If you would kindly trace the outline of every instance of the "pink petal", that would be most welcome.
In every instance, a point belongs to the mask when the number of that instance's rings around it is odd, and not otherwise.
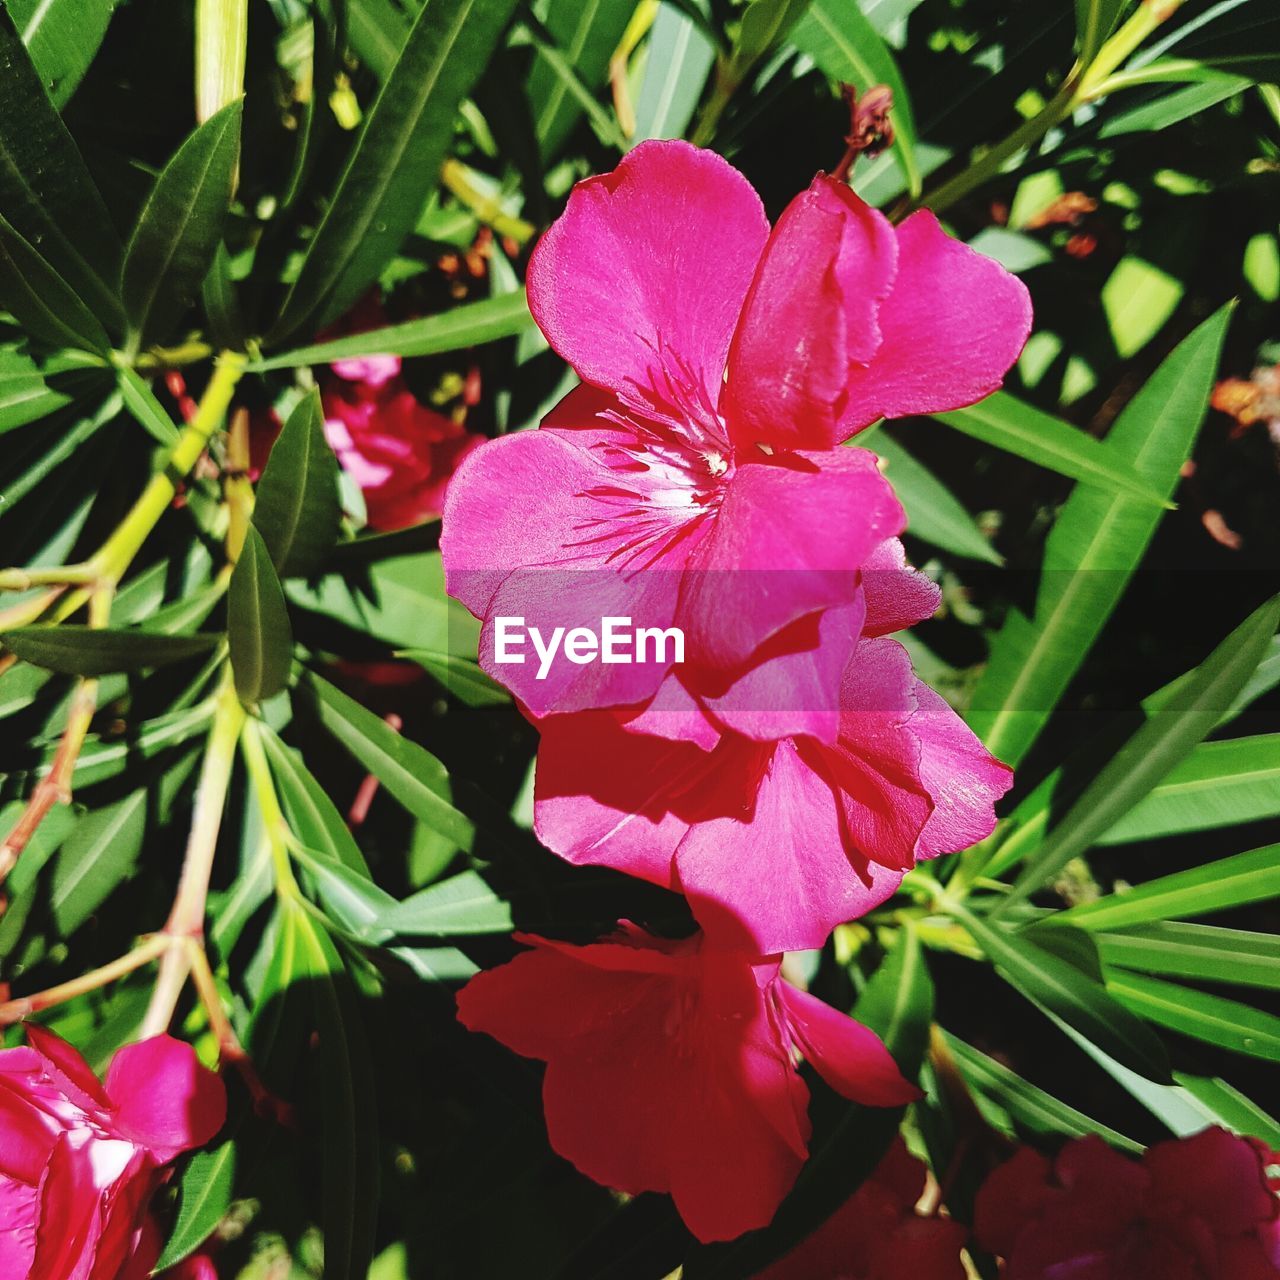
[[[35,1233],[38,1210],[38,1194],[35,1186],[0,1176],[0,1276],[20,1278],[28,1276],[36,1244]]]
[[[209,1143],[226,1119],[226,1092],[221,1078],[200,1063],[192,1046],[163,1034],[119,1049],[111,1062],[104,1083],[114,1105],[116,1126],[120,1132],[149,1151],[157,1164],[167,1163],[184,1151]]]
[[[879,543],[903,529],[903,510],[877,467],[874,456],[862,450],[846,449],[822,453],[796,453],[774,461],[740,466],[732,476],[712,532],[694,551],[682,590],[677,620],[684,628],[691,653],[708,666],[727,669],[747,663],[771,636],[808,614],[848,602],[854,592],[859,568]]]
[[[780,980],[775,988],[796,1043],[810,1063],[829,1085],[843,1096],[864,1105],[889,1107],[902,1106],[921,1097],[921,1091],[903,1076],[892,1056],[878,1036],[868,1028],[812,996]]]
[[[881,301],[891,293],[899,249],[891,226],[885,217],[862,202],[847,186],[819,174],[809,189],[790,202],[770,237],[746,301],[729,356],[729,370],[721,405],[734,443],[744,450],[761,443],[780,449],[822,449],[839,443],[838,421],[851,364],[872,361],[882,341],[877,316]]]
[[[863,631],[866,636],[879,636],[908,628],[933,616],[937,609],[941,594],[940,588],[924,574],[907,565],[904,546],[896,537],[882,543],[865,560],[862,571],[862,585],[868,611]]]
[[[998,388],[1026,342],[1032,322],[1030,297],[1023,283],[997,263],[944,233],[933,214],[922,209],[897,226],[898,270],[891,294],[880,307],[879,320],[883,341],[871,362],[852,368],[839,431],[844,437],[883,417],[933,413],[973,404]]]
[[[1019,1236],[1047,1205],[1061,1199],[1062,1193],[1051,1185],[1051,1163],[1031,1147],[1021,1147],[1011,1159],[996,1168],[986,1179],[976,1195],[974,1221],[975,1238],[982,1248],[1007,1258],[1013,1255]]]
[[[843,838],[841,818],[830,783],[803,760],[789,740],[778,744],[759,783],[748,775],[737,778],[738,804],[723,804],[720,817],[706,818],[692,825],[675,853],[680,883],[700,924],[718,942],[764,954],[821,947],[836,924],[853,919],[890,897],[900,883],[901,874],[862,860],[852,861]]]
[[[712,751],[720,740],[720,730],[690,693],[679,677],[672,671],[666,677],[652,700],[639,710],[619,712],[619,724],[629,733],[689,742],[706,751]]]
[[[1175,1202],[1206,1220],[1216,1235],[1225,1236],[1252,1232],[1276,1216],[1276,1200],[1267,1183],[1265,1164],[1257,1149],[1248,1141],[1216,1126],[1188,1138],[1159,1143],[1147,1149],[1143,1162],[1151,1176],[1153,1194]]]
[[[633,407],[654,409],[660,416],[713,418],[733,329],[769,231],[759,198],[743,177],[716,154],[676,141],[649,141],[634,148],[612,172],[577,184],[564,212],[539,242],[530,262],[528,277],[529,307],[552,347],[588,382],[611,389]]]
[[[78,1051],[69,1043],[37,1023],[27,1023],[24,1028],[28,1042],[44,1058],[46,1069],[54,1080],[76,1104],[87,1110],[107,1106],[107,1097],[96,1075]]]

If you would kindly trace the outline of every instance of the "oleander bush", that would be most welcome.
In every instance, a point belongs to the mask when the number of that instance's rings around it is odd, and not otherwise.
[[[1280,9],[1251,0],[0,0],[0,1274],[31,1280],[497,1280],[1261,1280],[1280,1275],[1280,941],[1280,520]]]

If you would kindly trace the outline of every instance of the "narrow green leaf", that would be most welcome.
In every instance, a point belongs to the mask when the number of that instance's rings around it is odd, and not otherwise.
[[[870,447],[887,463],[887,474],[907,513],[907,533],[942,549],[963,556],[998,565],[1003,561],[960,502],[938,478],[908,452],[898,441],[881,430]]]
[[[47,378],[58,369],[54,361],[40,362],[13,347],[0,348],[0,434],[40,419],[70,402],[72,397],[68,392],[50,385]]]
[[[1215,982],[1280,990],[1280,946],[1272,934],[1185,923],[1158,922],[1120,932],[1094,932],[1103,964],[1143,972]]]
[[[1111,493],[1140,500],[1156,508],[1170,505],[1164,494],[1136,469],[1132,461],[1074,426],[1004,392],[995,392],[975,406],[933,416],[940,421],[976,439],[1026,459],[1070,478],[1085,481]]]
[[[1207,67],[1198,82],[1121,111],[1104,120],[1098,134],[1102,139],[1161,130],[1187,119],[1251,88],[1254,81],[1250,78],[1213,71]]]
[[[122,248],[104,203],[75,144],[47,94],[44,85],[14,25],[14,13],[0,5],[0,212],[23,240],[38,247],[41,256],[83,306],[111,329],[120,325],[122,314],[115,288]],[[84,0],[72,6],[82,10]]]
[[[97,52],[119,0],[7,0],[9,11],[42,82],[48,86],[51,99],[56,106],[62,107],[71,98]]]
[[[310,874],[320,901],[327,915],[342,929],[361,940],[377,944],[386,940],[393,933],[384,923],[385,917],[399,905],[395,899],[374,883],[368,875],[354,870],[327,854],[317,854],[303,848],[296,848],[293,855]]]
[[[661,5],[649,38],[648,54],[636,108],[636,128],[632,143],[654,138],[669,139],[683,137],[694,115],[715,62],[715,46],[705,32],[690,16],[668,0]],[[697,10],[704,12],[706,0]]]
[[[1132,973],[1112,973],[1107,980],[1108,990],[1124,1005],[1147,1020],[1172,1030],[1244,1055],[1280,1063],[1280,1019],[1239,1002],[1202,992],[1195,989]]]
[[[1054,916],[1055,925],[1059,921],[1092,931],[1116,929],[1170,919],[1184,919],[1213,913],[1280,896],[1280,844],[1274,844],[1147,882],[1139,887],[1086,903]]]
[[[318,391],[313,389],[293,410],[275,442],[258,485],[252,522],[261,534],[280,576],[311,576],[317,572],[339,536],[342,514],[337,460],[324,434],[324,413]]]
[[[68,283],[50,264],[4,217],[0,215],[0,305],[9,311],[31,335],[54,347],[70,347],[104,354],[110,351],[111,344],[102,325]]]
[[[171,1235],[152,1271],[158,1273],[179,1263],[207,1240],[231,1208],[237,1163],[237,1147],[233,1140],[228,1139],[215,1147],[196,1152],[187,1163],[177,1182],[179,1199],[176,1219]]]
[[[414,224],[451,141],[454,113],[474,84],[515,7],[515,0],[426,0],[368,116],[329,206],[309,245],[272,335],[278,342],[314,318],[320,325],[342,313],[376,278]]]
[[[156,398],[149,385],[136,370],[128,366],[120,366],[117,370],[117,383],[126,407],[138,423],[162,446],[171,447],[179,439],[179,432],[172,419]]]
[[[306,672],[299,684],[299,695],[309,700],[320,722],[373,774],[402,805],[434,830],[449,838],[461,848],[469,847],[475,831],[470,821],[452,805],[452,790],[446,768],[424,748],[400,735],[383,721],[314,673]]]
[[[467,871],[430,886],[389,907],[377,917],[378,926],[399,937],[441,937],[509,932],[513,928],[510,906],[496,895],[480,875],[474,871]]]
[[[212,717],[212,702],[206,702],[197,706],[166,714],[143,722],[130,737],[103,742],[92,734],[79,755],[73,777],[73,789],[80,789],[114,778],[167,750],[180,745],[205,732]]]
[[[1075,0],[1080,62],[1086,67],[1092,62],[1103,42],[1111,35],[1129,0]]]
[[[754,66],[781,43],[814,5],[816,0],[750,0],[743,12],[730,60],[730,74],[735,81],[740,83]]]
[[[1212,1119],[1237,1133],[1257,1138],[1267,1143],[1272,1150],[1280,1150],[1280,1123],[1250,1099],[1220,1078],[1193,1076],[1175,1072],[1179,1085],[1210,1113]]]
[[[1033,618],[1013,610],[994,642],[988,667],[973,694],[969,721],[995,755],[1016,766],[1031,747],[1117,603],[1144,554],[1162,514],[1159,506],[1111,493],[1097,486],[1079,485],[1062,508],[1046,545],[1043,570]],[[1198,327],[1171,354],[1121,414],[1104,444],[1109,456],[1138,474],[1161,499],[1171,497],[1205,414],[1232,308],[1225,307]]]
[[[1185,291],[1182,281],[1160,267],[1136,255],[1130,254],[1122,257],[1102,287],[1101,299],[1113,342],[1119,356],[1124,360],[1136,354],[1158,333],[1173,314]]]
[[[515,292],[461,305],[441,313],[316,344],[251,363],[248,367],[253,372],[329,363],[339,360],[372,355],[426,356],[462,349],[518,335],[534,327],[523,288]]]
[[[191,306],[212,266],[232,197],[239,154],[243,102],[238,100],[224,107],[190,134],[159,175],[139,217],[127,247],[122,270],[121,294],[131,331],[141,339],[153,333],[160,337]]]
[[[1140,1020],[1118,1003],[1103,986],[1064,961],[1059,954],[1042,948],[1024,934],[1008,932],[956,904],[950,910],[1007,980],[1036,1004],[1053,1013],[1114,1059],[1150,1080],[1167,1083],[1171,1078],[1167,1056],[1158,1037]]]
[[[462,657],[429,650],[413,649],[398,652],[396,656],[416,662],[432,675],[446,691],[454,695],[467,706],[476,707],[502,705],[511,702],[510,694],[493,680],[477,663]]]
[[[1243,687],[1268,648],[1280,622],[1279,595],[1259,608],[1227,637],[1197,669],[1195,675],[1115,753],[1027,861],[1023,871],[995,914],[1001,913],[1056,877],[1067,863],[1087,849],[1153,789],[1212,728]]]
[[[1137,1154],[1143,1149],[1141,1144],[1084,1114],[1029,1082],[1002,1064],[944,1031],[945,1042],[970,1087],[998,1103],[1015,1121],[1038,1134],[1080,1137],[1097,1134],[1114,1146]]]
[[[587,108],[574,91],[573,85],[580,85],[589,105],[596,105],[593,96],[608,80],[611,58],[620,43],[635,8],[635,0],[550,0],[543,19],[551,42],[538,42],[538,53],[526,84],[537,138],[544,160],[557,154]],[[616,123],[609,117],[610,130],[617,132]]]
[[[790,42],[802,52],[808,54],[829,79],[854,85],[860,93],[877,84],[886,84],[893,92],[893,109],[890,116],[895,135],[894,148],[903,168],[909,190],[913,196],[919,195],[922,185],[917,136],[909,94],[892,53],[856,3],[845,3],[841,0],[814,0],[791,33]]]
[[[51,908],[54,920],[62,936],[68,936],[83,925],[112,891],[132,873],[142,848],[147,822],[147,788],[139,788],[113,804],[85,815],[61,847],[55,862],[51,891]]]
[[[259,703],[282,689],[287,682],[292,662],[292,633],[282,589],[261,534],[250,524],[240,557],[232,574],[228,597],[228,635],[231,662],[237,692],[246,705]]]
[[[92,676],[134,671],[180,661],[211,652],[222,639],[218,634],[177,635],[142,628],[102,629],[76,624],[60,624],[56,626],[35,625],[16,629],[0,635],[0,640],[24,661],[61,674]]]

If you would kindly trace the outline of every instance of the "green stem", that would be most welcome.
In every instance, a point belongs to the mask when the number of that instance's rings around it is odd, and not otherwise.
[[[243,94],[247,44],[248,0],[196,0],[196,96],[197,118],[201,123]]]

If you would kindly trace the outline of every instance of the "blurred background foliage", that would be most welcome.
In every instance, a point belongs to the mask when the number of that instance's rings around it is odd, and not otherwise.
[[[97,1063],[164,1011],[214,1059],[220,1007],[292,1123],[242,1089],[225,1138],[191,1160],[172,1190],[170,1262],[216,1232],[225,1276],[432,1278],[746,1277],[838,1206],[873,1165],[899,1118],[861,1114],[814,1081],[814,1159],[772,1229],[732,1246],[696,1250],[660,1197],[622,1204],[549,1153],[538,1104],[539,1068],[454,1025],[450,985],[511,954],[511,925],[587,939],[623,916],[679,930],[684,905],[659,890],[557,862],[530,835],[533,732],[475,664],[476,625],[443,594],[434,523],[381,534],[364,527],[361,493],[332,463],[315,392],[339,357],[393,351],[414,398],[475,433],[532,427],[574,380],[529,321],[521,282],[530,247],[573,185],[648,137],[691,137],[742,167],[773,214],[841,154],[849,116],[839,85],[892,87],[895,144],[854,170],[855,189],[896,218],[921,202],[1029,284],[1036,329],[1005,391],[971,410],[877,428],[870,438],[910,512],[909,551],[943,585],[943,610],[911,640],[917,666],[1020,771],[1001,829],[980,848],[909,878],[907,892],[793,965],[795,976],[879,1030],[929,1094],[905,1119],[960,1219],[1002,1139],[1100,1131],[1123,1147],[1219,1122],[1280,1145],[1268,1077],[1280,1057],[1280,891],[1275,572],[1280,559],[1280,13],[1272,0],[658,0],[6,0],[0,30],[0,475],[0,719],[0,835],[23,828],[0,922],[0,968],[16,999],[94,973],[166,921],[200,786],[225,807],[207,905],[207,986],[159,996],[149,964],[39,1013]],[[362,335],[343,317],[373,290],[389,326]],[[288,423],[260,477],[253,442],[272,412]],[[32,823],[50,769],[74,795]]]

